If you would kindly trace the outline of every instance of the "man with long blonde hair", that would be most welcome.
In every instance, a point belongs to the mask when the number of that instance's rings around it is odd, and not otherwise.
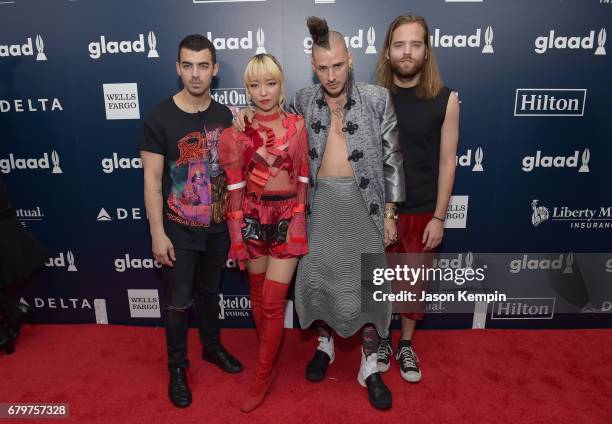
[[[378,83],[390,91],[399,123],[399,137],[404,157],[404,171],[406,182],[406,201],[398,204],[398,242],[386,248],[388,253],[419,253],[435,251],[442,241],[445,217],[454,181],[459,128],[459,103],[457,94],[443,84],[430,43],[429,29],[423,17],[412,15],[397,16],[389,26],[377,66]],[[423,319],[423,309],[401,314],[401,335],[396,355],[400,368],[401,376],[407,381],[416,383],[422,378],[417,356],[411,346],[416,322]],[[381,340],[377,354],[379,371],[383,372],[389,369],[392,350],[390,338]]]

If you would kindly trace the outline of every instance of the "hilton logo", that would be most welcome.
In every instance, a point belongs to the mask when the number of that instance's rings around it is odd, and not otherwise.
[[[507,300],[502,302],[494,302],[492,306],[491,320],[506,320],[529,319],[552,319],[554,314],[556,298],[507,298]]]
[[[587,89],[545,89],[537,88],[535,89],[516,89],[514,116],[583,116],[585,106]]]

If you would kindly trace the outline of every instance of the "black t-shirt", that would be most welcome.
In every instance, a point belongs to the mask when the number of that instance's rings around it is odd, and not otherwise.
[[[233,115],[228,108],[211,99],[211,104],[205,112],[188,113],[178,108],[171,96],[153,109],[144,121],[139,149],[165,155],[162,182],[164,229],[175,248],[205,251],[207,232],[215,233],[227,231],[224,215],[226,191],[225,184],[225,176],[219,164],[218,149],[219,136],[224,129],[231,125]]]
[[[399,213],[424,213],[434,211],[436,207],[437,198],[441,133],[442,125],[444,121],[449,97],[452,91],[444,86],[436,98],[429,100],[416,99],[415,88],[398,88],[393,100],[399,126],[399,136],[404,158],[404,167],[406,186],[406,201],[397,205]]]

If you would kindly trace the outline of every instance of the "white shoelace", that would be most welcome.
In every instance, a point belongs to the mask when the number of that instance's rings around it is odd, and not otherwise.
[[[411,347],[404,346],[399,350],[398,354],[398,358],[403,368],[413,368],[418,369],[417,363],[418,359],[415,352],[413,351]]]

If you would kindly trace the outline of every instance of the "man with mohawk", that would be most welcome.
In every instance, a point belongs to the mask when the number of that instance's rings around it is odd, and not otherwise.
[[[403,160],[398,139],[397,120],[388,91],[381,87],[354,81],[352,70],[352,56],[341,33],[329,30],[325,20],[310,16],[306,23],[313,39],[312,68],[321,83],[297,91],[291,105],[296,112],[304,116],[309,132],[310,179],[309,201],[310,209],[308,218],[310,253],[300,261],[295,288],[296,307],[302,328],[309,328],[314,322],[319,332],[318,346],[314,356],[307,366],[306,376],[309,381],[323,381],[328,366],[335,358],[331,328],[341,337],[349,337],[361,329],[362,349],[358,382],[367,388],[370,402],[377,409],[391,408],[392,398],[377,369],[377,350],[380,336],[387,337],[392,305],[385,303],[362,308],[361,283],[361,253],[384,253],[386,247],[397,240],[395,204],[404,200]]]

